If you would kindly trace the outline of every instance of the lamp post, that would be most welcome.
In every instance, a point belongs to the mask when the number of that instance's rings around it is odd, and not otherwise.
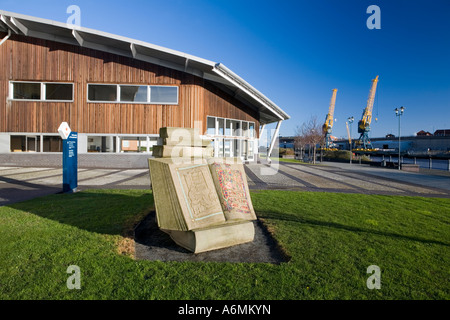
[[[352,116],[347,119],[347,120],[350,125],[350,132],[349,143],[350,159],[350,165],[352,162],[352,154],[353,156],[352,149],[352,124],[354,121],[354,117]]]
[[[349,124],[350,124],[350,141],[352,141],[352,124],[354,121],[354,117],[352,116],[347,119]],[[350,145],[350,152],[352,149],[352,145]]]
[[[394,109],[395,113],[399,120],[398,138],[399,143],[398,160],[398,170],[401,170],[401,116],[403,115],[405,108],[402,106],[400,109],[396,108]]]

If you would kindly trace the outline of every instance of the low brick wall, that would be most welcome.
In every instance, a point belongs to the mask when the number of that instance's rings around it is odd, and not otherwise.
[[[78,167],[81,168],[133,168],[139,169],[148,168],[148,160],[151,156],[148,154],[113,153],[88,153],[86,154],[78,154]],[[62,167],[62,153],[5,153],[0,155],[0,166],[13,166],[36,167]]]
[[[419,172],[419,165],[415,164],[402,164],[401,166],[401,170],[409,172]]]

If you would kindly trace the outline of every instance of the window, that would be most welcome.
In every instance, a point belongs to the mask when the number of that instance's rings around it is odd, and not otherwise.
[[[158,138],[156,135],[152,136],[137,136],[99,135],[94,134],[87,136],[87,153],[151,153],[153,150],[153,146],[157,144]]]
[[[215,135],[216,133],[216,118],[212,117],[207,117],[207,134],[210,135]]]
[[[241,124],[241,121],[235,120],[233,120],[232,123],[232,127],[233,131],[232,129],[233,134],[231,135],[236,136],[241,136],[241,132],[240,128]]]
[[[225,120],[226,119],[220,118],[217,119],[218,123],[218,135],[219,135],[223,136],[225,132],[224,130],[224,126]]]
[[[40,150],[40,136],[31,136],[11,135],[10,138],[10,151],[13,152],[39,152]]]
[[[247,157],[249,161],[250,160],[253,161],[254,159],[254,149],[253,147],[255,142],[253,141],[248,141],[248,153]]]
[[[226,119],[226,123],[225,134],[227,136],[231,136],[232,134],[232,121],[230,119]]]
[[[208,116],[207,117],[207,135],[216,135],[223,136],[225,133],[225,119]]]
[[[121,147],[120,151],[123,152],[135,152],[139,153],[148,151],[147,150],[147,138],[145,137],[121,137]]]
[[[63,152],[63,141],[61,137],[59,136],[43,136],[43,152]]]
[[[232,142],[232,140],[226,139],[224,141],[224,157],[233,157],[231,146]]]
[[[117,85],[103,85],[89,84],[88,87],[88,100],[91,101],[104,101],[106,102],[117,101]]]
[[[44,135],[11,135],[10,140],[10,151],[13,152],[62,152],[63,147],[62,144],[62,140],[60,136]]]
[[[50,101],[73,101],[73,84],[69,83],[53,83],[31,82],[10,82],[10,97],[15,100],[27,100]]]
[[[13,99],[21,99],[40,100],[41,98],[41,84],[39,83],[29,83],[19,82],[17,83],[13,83]]]
[[[220,117],[207,116],[207,129],[206,134],[214,139],[214,155],[217,157],[239,157],[244,160],[254,161],[255,143],[254,139],[255,137],[255,123],[243,120],[230,119],[218,118]]]
[[[254,138],[255,136],[255,123],[251,122],[249,122],[249,126],[248,135],[250,138]]]
[[[153,86],[106,84],[88,84],[88,102],[108,102],[131,103],[154,104],[178,104],[178,86]]]
[[[242,140],[238,139],[233,139],[232,142],[233,148],[233,152],[232,152],[234,157],[238,157],[242,156],[241,151],[241,146]]]
[[[151,103],[166,104],[178,104],[178,87],[160,86],[151,86],[150,97],[150,101]]]
[[[248,159],[249,143],[249,141],[247,140],[242,140],[241,144],[242,148],[241,157],[245,159]]]
[[[68,100],[69,101],[73,100],[73,84],[55,83],[45,83],[45,100],[57,100],[64,101]]]
[[[116,152],[116,140],[115,136],[88,136],[87,139],[87,144],[88,152]]]
[[[224,157],[224,140],[222,139],[216,139],[217,145],[218,143],[217,147],[217,151],[215,151],[216,155],[219,157]]]
[[[255,123],[251,122],[231,119],[218,118],[210,116],[207,116],[207,135],[214,135],[223,136],[234,137],[255,138]]]
[[[242,121],[242,136],[247,137],[249,137],[248,126],[248,122],[244,121]]]
[[[120,101],[123,102],[144,102],[144,103],[148,101],[148,87],[146,86],[139,86],[121,85],[120,88]]]

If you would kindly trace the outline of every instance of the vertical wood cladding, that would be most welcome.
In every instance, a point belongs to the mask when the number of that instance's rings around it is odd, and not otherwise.
[[[67,121],[74,132],[93,133],[157,134],[160,127],[168,126],[181,127],[193,127],[196,121],[202,121],[203,131],[206,131],[206,115],[254,121],[259,128],[257,113],[208,82],[193,75],[130,58],[76,46],[22,36],[12,35],[0,48],[0,132],[56,132],[62,121]],[[155,85],[179,85],[179,105],[134,104],[118,103],[87,103],[87,87],[88,83],[136,84]],[[8,85],[9,81],[24,81],[69,82],[74,83],[74,102],[9,101],[7,97],[9,92]],[[0,39],[7,35],[0,32]]]

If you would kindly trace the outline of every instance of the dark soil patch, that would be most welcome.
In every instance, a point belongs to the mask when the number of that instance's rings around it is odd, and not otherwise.
[[[242,244],[226,248],[195,254],[179,246],[171,239],[169,235],[163,232],[158,228],[154,210],[139,223],[135,229],[135,251],[136,259],[140,260],[165,261],[203,261],[228,262],[267,263],[278,264],[289,260],[282,251],[276,242],[261,221],[258,220],[254,222],[255,228],[255,236],[252,242]]]

